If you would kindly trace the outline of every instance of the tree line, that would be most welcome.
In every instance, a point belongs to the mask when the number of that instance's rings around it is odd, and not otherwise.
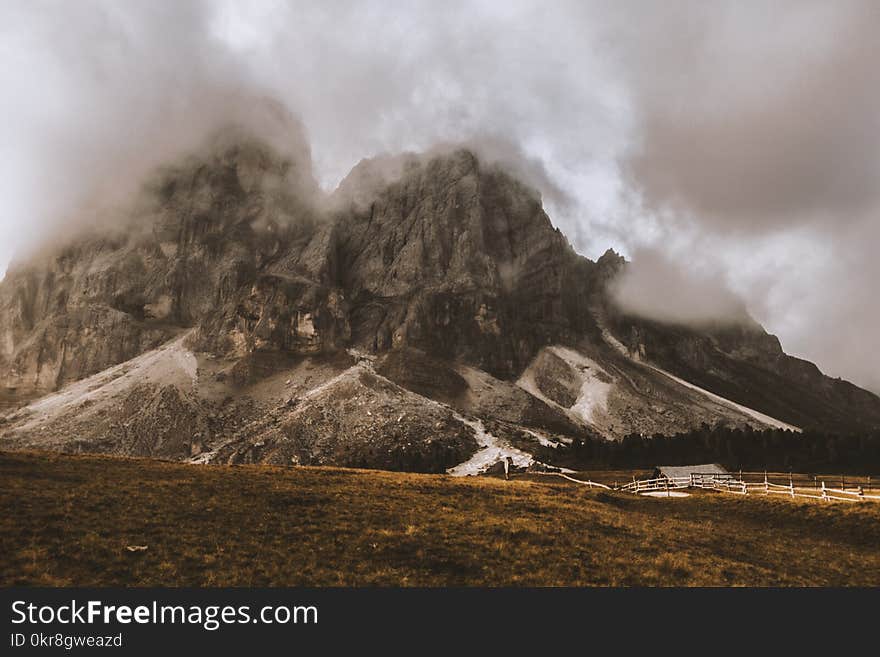
[[[858,434],[839,434],[815,430],[806,430],[802,433],[778,429],[762,430],[704,425],[700,428],[670,436],[660,435],[646,436],[638,434],[629,435],[620,441],[609,441],[598,437],[577,440],[568,448],[571,464],[579,468],[636,468],[660,465],[684,465],[713,462],[734,470],[761,471],[834,472],[853,474],[880,475],[880,429]],[[559,453],[555,459],[549,454],[550,460],[558,462]]]

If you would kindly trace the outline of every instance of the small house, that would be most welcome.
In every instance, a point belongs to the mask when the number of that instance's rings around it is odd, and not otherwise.
[[[713,463],[711,464],[704,464],[677,466],[657,466],[654,471],[651,477],[653,479],[664,478],[673,479],[688,478],[692,475],[697,475],[703,477],[726,478],[731,477],[730,473],[718,464]]]

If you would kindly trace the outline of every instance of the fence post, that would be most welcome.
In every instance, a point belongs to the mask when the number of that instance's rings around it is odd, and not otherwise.
[[[828,501],[828,498],[826,490],[826,486],[824,480],[822,482],[822,489],[821,487],[822,493],[822,500],[827,501]]]
[[[744,495],[748,495],[748,491],[746,483],[743,481],[741,481],[742,491],[742,492]]]
[[[669,481],[668,477],[665,481],[665,485],[666,493],[667,498],[670,497],[669,488]]]
[[[864,502],[865,501],[864,496],[864,491],[862,486],[859,486],[858,489],[859,500],[860,502]]]
[[[764,481],[765,495],[769,495],[769,485],[768,478],[766,470],[765,469],[764,477]]]
[[[790,477],[790,494],[793,499],[795,496],[794,488],[793,483],[793,481]]]
[[[694,475],[692,472],[690,475],[690,486],[688,487],[693,488],[694,486],[695,480]]]

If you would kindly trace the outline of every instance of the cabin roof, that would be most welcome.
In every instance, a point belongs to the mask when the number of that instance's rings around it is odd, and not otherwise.
[[[713,463],[709,464],[702,464],[678,466],[657,466],[656,471],[659,475],[669,478],[677,478],[688,477],[692,474],[725,475],[729,474],[728,471],[718,464]]]

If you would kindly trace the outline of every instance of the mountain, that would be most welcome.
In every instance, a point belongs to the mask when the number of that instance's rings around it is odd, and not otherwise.
[[[10,268],[0,287],[0,388],[6,412],[0,419],[0,447],[106,452],[206,462],[314,463],[467,474],[482,471],[506,455],[524,467],[585,436],[672,433],[710,424],[854,431],[880,426],[880,398],[844,381],[825,377],[813,364],[785,355],[777,339],[752,321],[698,328],[658,323],[627,315],[615,306],[608,285],[627,263],[611,251],[595,262],[578,255],[546,214],[537,191],[464,148],[361,161],[331,196],[318,191],[304,144],[286,156],[239,129],[220,133],[205,149],[155,173],[112,228],[93,228]]]

